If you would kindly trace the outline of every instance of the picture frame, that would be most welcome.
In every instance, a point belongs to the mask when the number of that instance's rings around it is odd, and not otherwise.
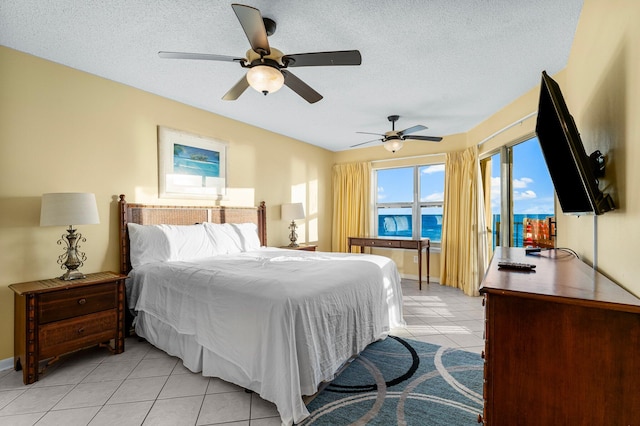
[[[162,126],[158,126],[158,150],[159,198],[215,198],[220,199],[226,194],[226,160],[228,143],[220,140]]]

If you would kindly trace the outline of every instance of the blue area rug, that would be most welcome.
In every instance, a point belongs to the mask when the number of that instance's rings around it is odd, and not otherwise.
[[[348,367],[310,402],[307,407],[312,415],[300,424],[305,426],[344,425],[413,425],[418,426],[441,425],[477,425],[478,414],[482,414],[483,359],[477,354],[438,346],[417,341],[391,336],[386,339],[369,345]]]

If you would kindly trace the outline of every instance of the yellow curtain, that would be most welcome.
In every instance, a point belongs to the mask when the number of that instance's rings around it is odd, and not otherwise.
[[[332,180],[333,184],[333,216],[332,239],[332,252],[348,252],[348,236],[359,237],[368,236],[370,211],[369,200],[370,196],[371,164],[366,162],[362,163],[339,164],[333,166]]]
[[[491,181],[492,159],[490,157],[480,162],[481,178],[483,193],[482,197],[484,204],[484,215],[486,226],[487,235],[486,242],[487,259],[491,259],[493,252],[493,247],[492,240],[494,231],[493,224],[491,198]]]
[[[441,262],[440,283],[449,286],[460,288],[469,296],[478,296],[480,283],[488,264],[486,222],[484,213],[483,192],[477,146],[460,152],[447,153],[445,167],[445,188],[441,247]]]

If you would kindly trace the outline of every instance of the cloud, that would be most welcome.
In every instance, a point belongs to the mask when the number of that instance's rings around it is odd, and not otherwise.
[[[537,194],[533,191],[531,190],[528,190],[524,191],[514,191],[514,200],[518,201],[519,200],[532,199],[537,198]]]
[[[526,188],[535,181],[527,176],[519,179],[514,179],[512,183],[513,189],[513,197],[514,201],[537,199],[537,195],[535,191]],[[501,195],[500,177],[491,177],[491,202],[493,213],[499,213],[499,208],[501,200],[500,193]]]
[[[498,177],[491,177],[491,186],[490,190],[491,198],[491,202],[492,208],[499,207],[500,203],[500,195],[501,191],[500,184],[500,178]]]
[[[513,188],[516,189],[520,189],[525,188],[531,183],[533,183],[533,179],[525,177],[524,177],[520,179],[514,179],[513,182]]]
[[[445,170],[445,165],[443,164],[436,164],[438,165],[428,166],[422,169],[422,173],[424,174],[428,174],[444,172]]]
[[[384,187],[380,186],[378,186],[377,189],[377,196],[378,200],[382,200],[386,198],[386,196],[384,193]]]
[[[423,202],[442,201],[444,200],[444,195],[443,191],[438,193],[432,193],[425,197],[422,197],[421,200]]]

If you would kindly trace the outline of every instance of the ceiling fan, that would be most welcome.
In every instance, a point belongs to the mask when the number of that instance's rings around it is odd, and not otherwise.
[[[361,53],[357,50],[320,52],[285,55],[281,51],[270,47],[267,38],[275,32],[276,22],[268,18],[263,18],[259,10],[249,6],[238,4],[231,4],[233,9],[252,47],[246,53],[246,58],[211,54],[158,51],[160,58],[208,60],[240,63],[241,68],[247,68],[248,72],[223,96],[222,100],[236,100],[250,86],[265,95],[275,92],[285,85],[310,103],[314,103],[322,99],[321,95],[289,71],[289,67],[318,66],[361,65]]]
[[[438,142],[442,140],[442,137],[427,136],[415,135],[409,136],[409,134],[428,129],[422,125],[417,125],[403,130],[397,131],[395,129],[395,122],[399,119],[399,115],[391,115],[386,118],[392,123],[392,130],[383,134],[364,132],[355,132],[362,134],[368,134],[382,136],[382,138],[378,138],[350,146],[351,148],[377,141],[383,142],[385,149],[391,152],[395,152],[402,148],[404,141],[409,140],[429,141]]]

